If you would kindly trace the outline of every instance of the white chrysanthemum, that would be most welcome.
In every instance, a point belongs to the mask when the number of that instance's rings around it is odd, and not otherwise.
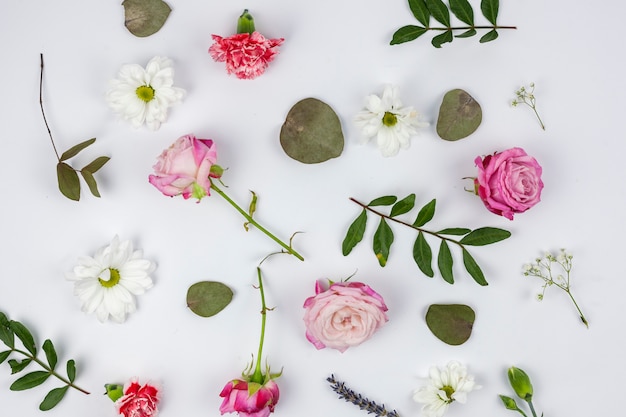
[[[473,377],[467,374],[467,370],[465,366],[455,361],[451,361],[445,368],[441,369],[435,367],[431,367],[429,374],[430,379],[428,385],[421,387],[414,391],[413,398],[416,402],[424,404],[422,411],[425,416],[430,417],[441,417],[446,411],[451,403],[455,401],[462,403],[466,402],[467,394],[473,390],[481,388],[480,386],[475,384]]]
[[[82,301],[82,311],[90,314],[95,312],[99,321],[104,322],[109,318],[120,323],[125,321],[126,315],[136,311],[135,295],[142,294],[153,285],[150,275],[156,268],[153,262],[142,258],[142,250],[133,251],[132,241],[120,241],[116,235],[110,245],[98,250],[94,257],[84,256],[79,258],[79,264],[75,266],[72,273],[67,273],[66,278],[74,283],[74,293]]]
[[[116,79],[110,81],[110,88],[106,95],[107,102],[114,111],[137,128],[145,123],[151,130],[157,130],[167,117],[167,110],[172,105],[180,102],[185,92],[184,90],[173,86],[174,70],[172,66],[172,61],[167,58],[158,56],[151,59],[145,69],[138,64],[127,64],[122,66]]]
[[[428,126],[428,123],[420,122],[418,112],[412,107],[403,107],[398,97],[398,88],[393,86],[386,86],[382,96],[371,95],[366,98],[366,109],[358,113],[355,118],[356,125],[362,130],[364,138],[363,143],[376,136],[377,144],[383,156],[387,157],[396,155],[400,149],[407,149],[410,145],[410,138],[417,133],[417,128]]]

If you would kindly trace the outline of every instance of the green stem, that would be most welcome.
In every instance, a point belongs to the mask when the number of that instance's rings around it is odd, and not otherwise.
[[[535,106],[532,106],[532,108],[540,124],[542,129],[545,131],[545,126],[536,109]]]
[[[566,292],[571,299],[575,306],[579,314],[581,321],[585,324],[587,328],[589,328],[589,324],[585,317],[584,316],[581,310],[573,296],[569,290],[566,291]]]
[[[513,26],[501,26],[496,25],[492,26],[475,26],[453,27],[427,27],[424,29],[429,30],[448,31],[455,30],[460,30],[483,29],[517,29],[517,27]]]
[[[537,417],[532,401],[533,400],[527,400],[527,402],[532,413],[534,417]]]
[[[258,223],[244,210],[219,188],[215,184],[212,180],[211,182],[211,188],[215,191],[221,196],[237,210],[249,223],[253,225],[260,230],[286,250],[288,253],[293,255],[300,260],[304,261],[303,257],[289,245],[286,244],[279,239],[273,234],[266,229]]]
[[[43,71],[44,67],[43,54],[40,54],[40,64],[41,68],[40,73],[39,98],[41,111],[45,125],[49,134],[54,151],[59,162],[61,162],[60,157],[55,145],[45,114],[43,106],[42,92],[43,78]]]
[[[263,348],[265,331],[266,323],[266,314],[267,310],[262,279],[261,271],[259,267],[257,267],[258,279],[258,286],[261,297],[262,308],[261,311],[262,318],[261,325],[261,332],[258,351],[257,355],[257,359],[254,372],[249,380],[263,385],[264,379],[261,367],[262,353]]]

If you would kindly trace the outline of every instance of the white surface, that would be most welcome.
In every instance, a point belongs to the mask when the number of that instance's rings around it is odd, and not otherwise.
[[[257,348],[259,295],[252,287],[259,259],[277,248],[259,231],[244,232],[240,216],[218,196],[195,202],[165,198],[146,181],[158,154],[186,132],[216,140],[230,194],[245,207],[252,189],[260,195],[256,218],[283,239],[300,230],[294,244],[307,260],[276,256],[263,266],[269,304],[277,308],[269,315],[265,353],[274,370],[284,367],[276,416],[365,416],[364,412],[335,398],[324,379],[332,373],[362,394],[407,416],[421,414],[410,396],[432,365],[443,365],[453,359],[466,363],[483,390],[470,394],[467,405],[453,404],[447,415],[509,415],[496,395],[513,393],[504,376],[509,365],[519,365],[531,375],[536,391],[535,406],[547,416],[617,415],[624,351],[622,298],[626,288],[622,273],[624,224],[623,93],[625,86],[621,28],[622,2],[551,1],[501,1],[499,22],[519,26],[517,31],[501,31],[498,41],[482,45],[476,39],[459,39],[437,51],[430,44],[430,35],[402,46],[387,45],[395,29],[414,22],[405,1],[385,2],[366,0],[298,2],[268,0],[258,5],[238,0],[220,2],[172,1],[173,12],[161,32],[144,39],[135,38],[123,27],[123,8],[117,2],[43,1],[6,2],[0,15],[3,93],[0,101],[2,230],[0,310],[31,327],[40,346],[47,337],[55,341],[61,360],[77,359],[77,383],[93,393],[87,397],[73,390],[48,416],[114,416],[113,405],[102,393],[104,382],[123,382],[134,375],[163,384],[162,416],[217,416],[222,385],[239,374]],[[379,268],[370,246],[374,223],[371,219],[364,242],[345,258],[339,246],[358,209],[347,197],[368,201],[384,194],[403,196],[415,192],[419,206],[436,197],[439,206],[432,226],[503,227],[514,233],[507,241],[472,251],[491,285],[480,288],[462,269],[456,251],[455,286],[422,275],[410,256],[414,233],[394,227],[396,238],[387,268]],[[158,265],[154,288],[138,299],[139,309],[125,324],[102,323],[83,313],[64,275],[82,254],[92,254],[116,235],[130,240]],[[342,354],[333,350],[318,351],[305,340],[301,306],[319,278],[342,279],[357,270],[356,280],[367,282],[383,295],[389,307],[390,322],[369,341]],[[176,84],[188,93],[159,131],[135,130],[112,115],[103,98],[107,83],[124,63],[144,64],[155,55],[166,55],[175,61]],[[469,184],[460,178],[475,175],[474,157],[515,146],[523,147],[543,165],[545,187],[540,205],[510,221],[488,212],[478,198],[462,190]],[[288,158],[279,146],[278,132],[292,104],[310,95],[328,102],[341,116],[346,142],[341,158],[308,167]],[[387,82],[399,85],[403,102],[420,110],[431,125],[398,157],[383,159],[373,144],[361,146],[352,119],[369,93],[380,93]],[[269,37],[285,37],[281,52],[264,76],[250,82],[231,77],[207,55],[211,34],[231,35],[238,15],[247,6],[255,17],[257,29]],[[102,199],[84,193],[79,204],[63,198],[56,188],[55,160],[38,106],[39,52],[45,53],[44,101],[56,144],[61,150],[95,135],[97,142],[76,159],[77,166],[103,154],[113,158],[97,175]],[[542,282],[521,276],[521,266],[545,251],[566,247],[574,253],[573,290],[591,325],[587,331],[564,293],[551,288],[541,304],[534,300]],[[472,137],[452,144],[438,139],[434,126],[442,94],[453,88],[467,89],[483,106],[483,123]],[[477,311],[472,339],[459,347],[446,346],[431,334],[422,318],[431,303],[467,303]],[[225,311],[210,320],[196,317],[184,306],[187,287],[198,280],[222,280],[234,288],[235,298]],[[53,383],[24,392],[8,391],[14,377],[5,363],[0,368],[1,415],[40,416],[37,406]],[[509,107],[515,88],[532,81],[537,84],[538,107],[548,129],[541,131],[530,109]]]

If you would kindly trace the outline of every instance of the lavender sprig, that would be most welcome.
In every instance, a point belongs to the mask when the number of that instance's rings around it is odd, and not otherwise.
[[[374,414],[377,416],[399,417],[399,415],[395,410],[388,412],[383,405],[379,405],[375,402],[363,397],[363,396],[346,387],[344,382],[338,381],[335,378],[333,374],[326,380],[331,384],[332,390],[338,394],[340,399],[345,399],[345,401],[350,402],[358,406],[362,410],[366,410],[370,414]]]

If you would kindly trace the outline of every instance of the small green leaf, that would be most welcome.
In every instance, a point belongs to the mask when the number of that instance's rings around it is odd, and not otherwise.
[[[196,283],[189,287],[187,294],[187,305],[194,313],[202,317],[210,317],[216,315],[221,311],[231,302],[233,295],[232,290],[223,283],[211,281],[204,281]]]
[[[450,28],[450,14],[448,9],[446,5],[440,0],[425,0],[426,6],[427,4],[428,9],[434,18],[445,26]]]
[[[368,207],[379,206],[388,206],[393,204],[397,201],[397,197],[395,196],[385,196],[374,199],[368,205]]]
[[[435,212],[436,206],[436,199],[433,199],[428,203],[421,208],[413,225],[413,226],[418,227],[422,227],[433,218]]]
[[[450,284],[454,284],[453,271],[453,259],[448,245],[446,241],[442,240],[440,245],[438,257],[438,266],[443,279]]]
[[[377,229],[374,235],[373,242],[373,249],[376,256],[381,267],[385,266],[388,260],[390,248],[394,240],[394,236],[392,231],[385,219],[381,217],[381,220]]]
[[[62,153],[61,158],[60,156],[60,161],[65,161],[75,156],[81,151],[87,147],[93,144],[96,140],[96,138],[92,138],[92,139],[87,140],[80,143],[72,147],[66,151]]]
[[[256,207],[258,198],[255,192],[250,190],[251,196],[251,200],[249,205],[248,214],[251,217],[251,219],[256,211]],[[244,225],[243,225],[246,231],[249,231],[249,228],[250,222],[245,222]]]
[[[69,359],[66,365],[66,370],[68,378],[70,382],[74,382],[76,375],[76,369],[75,362],[73,359]]]
[[[513,398],[503,395],[499,395],[500,398],[507,409],[512,410],[517,410],[519,409],[517,405],[515,400]]]
[[[416,240],[414,244],[413,251],[413,257],[420,270],[429,277],[433,277],[434,273],[432,267],[432,251],[424,236],[424,234],[420,231]]]
[[[425,0],[408,0],[409,6],[414,16],[423,26],[428,27],[430,19],[430,12],[424,1]]]
[[[41,403],[39,407],[40,411],[47,411],[53,408],[62,400],[69,388],[69,385],[53,389],[46,395],[44,399]]]
[[[19,322],[11,320],[9,325],[11,329],[20,340],[23,344],[26,349],[35,357],[37,353],[37,348],[35,344],[34,339],[31,333],[24,325]]]
[[[0,312],[0,340],[8,347],[12,349],[14,348],[14,334],[10,327],[10,322],[4,314]]]
[[[475,25],[474,24],[474,16],[472,7],[467,0],[449,0],[450,5],[450,9],[455,16],[461,21],[471,26]]]
[[[0,352],[0,364],[4,362],[10,355],[13,352],[10,350],[8,351],[6,351]]]
[[[100,197],[99,191],[98,190],[96,181],[92,173],[84,169],[80,171],[82,176],[87,184],[89,188],[91,193],[96,197]]]
[[[477,31],[473,29],[470,29],[458,35],[455,35],[456,38],[468,38],[476,35],[477,33]]]
[[[415,40],[422,35],[428,30],[420,26],[408,25],[399,29],[394,33],[390,42],[390,45],[400,44]]]
[[[450,141],[455,141],[466,137],[473,133],[479,126],[482,120],[482,110],[478,102],[468,93],[461,89],[454,89],[446,93],[443,98],[439,111],[436,129],[437,133],[442,139]]]
[[[469,306],[460,304],[433,304],[428,309],[426,316],[426,322],[429,328],[434,335],[445,343],[456,346],[462,344],[468,340],[471,335],[473,326],[475,319],[475,312]]]
[[[81,169],[88,171],[93,174],[94,173],[95,173],[110,160],[110,157],[102,156],[97,158],[87,165]]]
[[[437,232],[438,234],[449,235],[454,235],[459,236],[464,235],[471,232],[471,229],[465,228],[447,228]]]
[[[128,30],[134,35],[138,37],[147,37],[159,31],[166,21],[171,12],[171,8],[167,4],[161,0],[125,0],[122,2],[125,12],[125,19],[124,23]]]
[[[49,365],[52,370],[56,367],[57,361],[57,354],[51,340],[47,339],[43,343],[42,347],[44,351]]]
[[[477,283],[483,286],[489,285],[485,278],[483,273],[479,266],[474,259],[464,247],[462,250],[464,266],[468,272]]]
[[[415,204],[415,194],[410,194],[410,195],[401,200],[394,204],[391,210],[390,217],[394,217],[399,215],[404,214],[411,210]]]
[[[57,173],[58,185],[59,189],[63,195],[70,199],[75,201],[79,201],[80,197],[80,185],[78,175],[74,169],[67,164],[63,162],[59,162],[57,165]]]
[[[347,256],[353,249],[363,238],[366,226],[367,218],[367,214],[365,209],[363,209],[359,216],[356,219],[350,226],[344,239],[342,245],[342,252],[344,256]]]
[[[498,38],[499,35],[495,29],[493,29],[481,37],[479,41],[480,43],[484,43],[492,41]]]
[[[51,373],[44,371],[34,371],[23,376],[19,378],[10,386],[10,390],[15,391],[20,391],[32,388],[40,385],[47,380]]]
[[[432,45],[437,48],[441,48],[441,47],[444,43],[448,43],[453,41],[453,35],[452,30],[446,30],[446,31],[434,37],[431,41]]]
[[[20,361],[13,359],[9,359],[8,363],[11,368],[11,374],[14,374],[19,372],[26,368],[32,361],[32,360],[27,358]]]
[[[511,233],[509,231],[497,228],[488,227],[485,227],[474,230],[462,238],[460,241],[461,244],[471,246],[482,246],[498,242],[506,239],[510,237]]]
[[[496,25],[497,16],[499,11],[499,0],[481,0],[481,10],[483,14],[491,24]]]

